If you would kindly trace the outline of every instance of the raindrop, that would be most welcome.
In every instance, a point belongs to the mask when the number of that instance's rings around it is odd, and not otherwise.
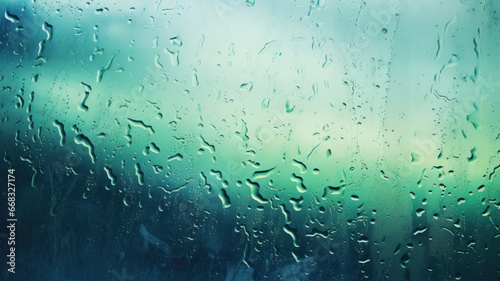
[[[5,18],[11,22],[14,23],[18,23],[20,19],[19,18],[19,17],[15,15],[10,13],[7,11],[5,11]]]

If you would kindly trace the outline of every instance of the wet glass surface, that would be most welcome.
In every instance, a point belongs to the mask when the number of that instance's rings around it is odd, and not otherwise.
[[[3,280],[50,280],[55,281],[114,280],[500,280],[500,54],[499,1],[301,1],[218,0],[180,1],[32,1],[7,1],[0,4],[0,94],[2,177],[2,224],[9,224],[10,185],[15,186],[15,274],[9,272],[10,264],[2,263]],[[11,253],[8,228],[2,227],[0,234],[2,261]]]

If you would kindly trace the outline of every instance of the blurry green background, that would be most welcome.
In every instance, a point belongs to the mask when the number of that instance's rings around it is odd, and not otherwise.
[[[500,56],[499,1],[258,1],[213,0],[183,1],[36,2],[9,1],[2,3],[0,69],[2,168],[15,167],[23,187],[17,190],[22,238],[32,242],[21,245],[19,266],[35,280],[111,280],[123,266],[138,280],[306,280],[500,280],[500,189],[498,176],[500,167]],[[108,225],[103,229],[98,223],[78,220],[91,212]],[[89,239],[85,230],[95,227],[96,240]],[[41,258],[47,259],[44,273],[39,270]],[[103,264],[97,265],[94,257],[102,255]]]

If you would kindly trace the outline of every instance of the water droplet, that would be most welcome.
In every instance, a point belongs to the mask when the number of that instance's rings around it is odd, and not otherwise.
[[[225,189],[220,189],[219,194],[220,195],[218,195],[222,203],[222,207],[225,208],[229,208],[231,206],[231,202],[229,197]]]
[[[53,31],[53,26],[49,24],[46,22],[44,22],[43,26],[42,24],[42,29],[46,34],[46,38],[43,40],[39,42],[39,48],[37,54],[38,57],[42,57],[41,56],[46,44],[52,39]]]
[[[267,109],[269,108],[270,98],[267,98],[263,99],[263,100],[261,104],[261,108],[263,109]]]
[[[297,234],[298,230],[290,227],[289,225],[285,225],[283,228],[284,231],[292,237],[293,244],[295,247],[299,247],[297,238]]]
[[[151,135],[155,133],[155,132],[152,126],[148,125],[146,125],[143,121],[139,120],[135,120],[130,118],[127,118],[127,119],[131,126],[138,127],[147,131],[151,134]]]
[[[248,132],[247,125],[245,121],[244,120],[240,120],[242,121],[241,132],[235,132],[235,135],[242,140],[241,145],[241,146],[243,149],[247,149],[248,145],[249,138],[247,134]]]
[[[246,181],[246,183],[250,188],[250,194],[252,198],[253,199],[259,203],[262,204],[268,203],[268,200],[262,197],[262,196],[260,193],[260,186],[258,183],[250,181],[248,178]]]
[[[482,216],[489,216],[490,214],[490,207],[489,204],[483,212],[482,211]]]
[[[64,128],[64,126],[60,121],[56,120],[53,123],[53,124],[58,130],[58,131],[60,138],[60,144],[62,147],[65,143],[66,134]]]
[[[324,192],[322,196],[322,197],[325,201],[329,195],[336,195],[342,193],[344,186],[342,185],[340,186],[335,187],[333,186],[327,186],[324,188]]]
[[[303,195],[298,198],[290,198],[289,200],[293,207],[295,211],[301,211],[302,209],[302,204],[304,201]]]
[[[154,62],[155,66],[161,69],[162,67],[163,69],[163,65],[160,62],[160,56],[161,55],[157,54],[155,56]]]
[[[180,47],[182,46],[182,40],[181,42],[180,38],[176,37],[172,37],[171,39],[170,37],[170,42],[173,46]]]
[[[416,210],[416,214],[419,218],[420,217],[425,213],[425,209],[421,208],[420,208]]]
[[[5,18],[11,22],[14,23],[18,23],[20,19],[19,18],[19,17],[15,15],[10,13],[7,11],[5,11]]]
[[[96,79],[97,83],[100,83],[102,80],[104,73],[110,69],[112,65],[114,59],[120,52],[121,51],[116,51],[118,52],[115,52],[106,65],[98,70],[97,73],[97,77]]]
[[[167,47],[166,49],[165,47],[164,52],[170,56],[171,61],[171,65],[174,66],[178,66],[179,64],[179,51],[175,50],[176,51],[170,51]]]
[[[404,254],[401,258],[400,261],[400,265],[404,268],[406,268],[406,265],[409,263],[410,259],[410,258],[408,254]]]
[[[254,6],[255,2],[255,0],[245,0],[245,4],[250,7]]]
[[[178,187],[171,189],[167,189],[167,187],[162,186],[158,186],[158,188],[159,188],[166,193],[169,194],[176,192],[178,192],[183,189],[187,187],[187,183],[184,184]]]
[[[327,149],[326,154],[327,158],[331,157],[332,154],[331,149]]]
[[[34,173],[33,174],[31,181],[31,185],[33,188],[37,187],[38,183],[38,177],[39,173],[37,169],[36,168],[32,166],[32,169]]]
[[[381,178],[386,179],[384,180],[389,180],[389,178],[388,178],[383,170],[380,170],[380,174]]]
[[[478,130],[479,129],[481,128],[482,122],[482,117],[483,115],[482,110],[482,106],[479,105],[475,102],[473,102],[473,106],[475,110],[470,114],[466,116],[467,121],[473,125],[474,129]]]
[[[395,255],[397,255],[399,253],[401,246],[401,244],[398,244],[395,248],[394,252],[392,253]]]
[[[299,176],[298,176],[294,173],[293,173],[290,178],[292,181],[297,183],[296,187],[299,192],[301,193],[305,193],[307,190],[307,189],[303,182],[303,178]]]
[[[85,104],[88,98],[90,93],[87,91],[85,91],[84,94],[84,96],[78,107],[78,111],[79,110],[83,112],[87,112],[89,109],[87,105]]]
[[[412,234],[417,235],[423,233],[427,231],[427,228],[424,226],[420,227],[415,228],[414,233]]]
[[[286,102],[285,108],[286,106],[286,112],[288,113],[292,112],[295,108],[295,106],[291,101],[287,99]]]
[[[215,153],[215,146],[208,143],[203,137],[203,136],[200,135],[199,140],[200,138],[201,143],[201,147],[209,150],[210,153]]]
[[[249,92],[250,91],[253,89],[253,82],[249,82],[247,83],[241,84],[240,89],[240,90]]]
[[[155,36],[154,40],[153,38],[153,44],[152,48],[157,48],[158,46],[159,37],[158,36]]]
[[[197,87],[199,84],[197,73],[196,68],[194,71],[193,69],[192,80],[192,85],[193,87]]]
[[[467,158],[468,162],[472,164],[476,161],[478,160],[477,149],[476,147],[475,147],[470,150],[471,156]]]
[[[183,159],[184,158],[182,154],[178,153],[174,155],[167,158],[167,162],[176,161],[182,161]]]
[[[276,167],[272,168],[267,170],[255,171],[252,176],[252,180],[254,180],[254,181],[258,179],[265,178],[269,176],[274,173],[274,171]]]
[[[115,186],[116,184],[117,177],[113,174],[111,167],[110,167],[106,165],[105,164],[104,169],[106,173],[106,174],[110,180],[111,181],[111,185]]]
[[[411,152],[411,162],[414,163],[418,163],[420,159],[420,155],[414,152]]]
[[[94,150],[94,146],[86,136],[82,134],[78,134],[74,139],[75,143],[82,145],[88,149],[88,152],[90,157],[93,164],[95,164],[96,158],[96,156]]]
[[[139,186],[140,185],[144,185],[144,173],[143,173],[141,168],[138,162],[137,164],[136,162],[135,167],[135,173],[138,179]]]
[[[218,180],[222,180],[222,176],[223,177],[221,172],[213,169],[211,169],[210,172],[211,175],[216,177]]]
[[[369,238],[366,236],[365,235],[361,236],[359,239],[358,237],[358,242],[361,243],[365,243],[365,244],[369,242]]]
[[[158,174],[162,172],[163,171],[163,167],[159,165],[153,165],[153,169],[156,175],[157,174]]]
[[[299,169],[302,174],[305,174],[307,171],[307,166],[302,162],[295,159],[292,160],[292,165],[293,165],[299,168]]]

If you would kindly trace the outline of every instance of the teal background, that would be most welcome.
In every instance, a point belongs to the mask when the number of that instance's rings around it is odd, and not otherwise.
[[[1,4],[0,72],[2,168],[16,167],[19,226],[18,235],[18,280],[465,280],[499,280],[500,194],[498,179],[500,164],[500,108],[499,1],[269,1],[194,1],[92,2],[7,1]],[[7,245],[2,238],[2,256]]]

